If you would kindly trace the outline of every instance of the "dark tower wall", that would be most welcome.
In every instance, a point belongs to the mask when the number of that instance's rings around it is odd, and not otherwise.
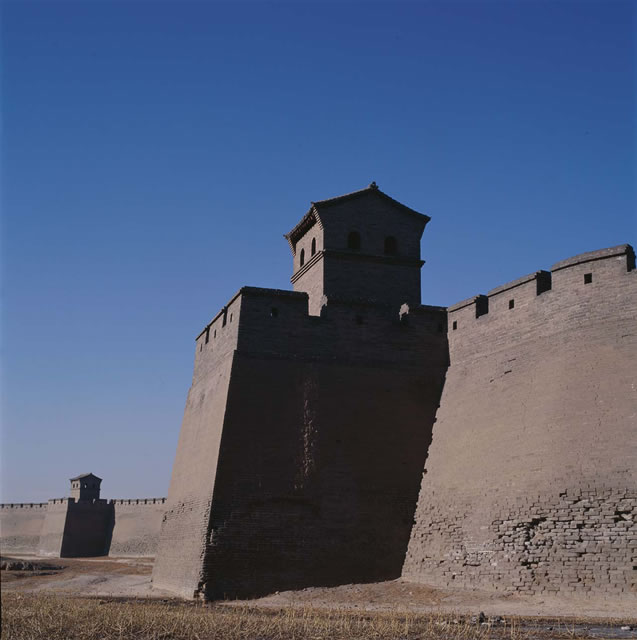
[[[438,414],[403,575],[408,579],[443,585],[491,587],[524,593],[571,592],[606,594],[636,598],[637,483],[637,276],[632,249],[626,245],[570,258],[552,267],[552,289],[546,290],[548,274],[533,275],[495,289],[485,296],[449,308],[450,365]]]
[[[446,365],[446,336],[438,331],[445,314],[439,308],[418,310],[402,321],[386,309],[370,306],[356,310],[346,305],[328,306],[319,320],[306,316],[307,299],[258,290],[242,294],[239,347],[235,353],[215,485],[204,569],[206,597],[248,596],[290,588],[399,577],[411,526],[418,487]],[[275,320],[269,315],[273,306],[279,310]]]
[[[59,557],[87,557],[107,555],[113,523],[113,505],[108,503],[104,500],[94,501],[85,500],[77,502],[72,498],[49,500],[40,536],[38,551],[40,555]]]
[[[423,263],[420,257],[420,239],[429,218],[395,201],[373,185],[366,189],[343,196],[313,203],[312,207],[297,226],[287,236],[293,255],[293,274],[291,279],[295,291],[308,292],[310,313],[318,316],[326,298],[373,301],[400,306],[404,303],[419,306],[421,298],[420,270]],[[315,250],[312,254],[313,241]]]

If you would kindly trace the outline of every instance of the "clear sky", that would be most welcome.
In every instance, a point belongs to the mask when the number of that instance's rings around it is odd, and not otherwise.
[[[294,2],[8,1],[2,9],[2,248],[3,298],[2,501],[39,501],[68,494],[68,477],[90,470],[103,478],[103,497],[152,497],[166,494],[187,390],[191,380],[195,336],[241,285],[290,288],[291,258],[284,237],[314,201],[356,190],[375,180],[386,193],[433,218],[423,237],[423,303],[448,305],[583,251],[637,241],[635,181],[635,2]]]

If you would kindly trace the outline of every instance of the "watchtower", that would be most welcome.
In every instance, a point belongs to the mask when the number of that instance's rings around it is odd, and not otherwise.
[[[331,297],[348,300],[364,300],[399,306],[404,303],[420,306],[420,270],[424,262],[420,257],[420,242],[423,231],[430,218],[398,202],[384,193],[372,182],[367,188],[345,195],[313,203],[301,221],[285,236],[289,243],[293,254],[293,273],[291,280],[294,290],[308,293],[310,314],[319,316],[322,305]]]
[[[85,473],[70,479],[71,485],[71,497],[75,499],[76,502],[85,501],[99,500],[101,483],[102,479],[91,473]]]

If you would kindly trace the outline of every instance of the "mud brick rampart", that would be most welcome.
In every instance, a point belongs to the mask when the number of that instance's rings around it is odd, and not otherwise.
[[[446,586],[459,585],[494,588],[523,593],[602,593],[635,597],[637,576],[637,276],[632,247],[625,245],[580,255],[556,264],[550,272],[538,272],[448,308],[450,363],[422,483],[416,517],[403,572],[405,578]]]

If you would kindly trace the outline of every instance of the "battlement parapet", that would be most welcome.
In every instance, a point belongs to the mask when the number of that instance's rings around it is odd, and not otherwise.
[[[482,294],[478,294],[480,295],[470,297],[452,305],[447,308],[447,312],[453,312],[458,311],[467,307],[471,305],[475,305],[478,298],[482,297]]]
[[[48,502],[41,503],[0,503],[0,509],[44,509],[48,506]]]
[[[372,353],[374,361],[402,362],[414,358],[408,354],[416,344],[424,351],[432,347],[431,342],[446,341],[446,313],[443,307],[414,304],[400,307],[395,304],[380,302],[364,297],[336,296],[324,297],[320,315],[309,315],[308,293],[253,287],[242,287],[231,299],[226,307],[198,337],[196,343],[194,380],[200,380],[211,370],[236,352],[248,354],[311,360],[323,359],[334,361],[344,358],[350,362],[358,359],[367,361]],[[379,348],[389,337],[392,347]]]
[[[149,505],[166,504],[166,497],[162,497],[160,498],[151,498],[129,499],[110,499],[108,503],[116,506],[120,505],[137,505],[142,506]]]
[[[490,290],[487,295],[491,297],[501,294],[531,282],[536,283],[536,293],[539,295],[551,289],[552,285],[552,277],[550,272],[542,270],[540,270],[507,283]]]
[[[623,244],[599,250],[583,253],[558,262],[552,266],[551,271],[555,272],[566,268],[585,263],[614,257],[626,255],[627,259],[627,270],[630,271],[635,268],[635,253],[633,247],[629,244]]]
[[[578,255],[555,264],[551,272],[538,271],[491,289],[487,295],[477,295],[448,307],[449,342],[452,358],[458,359],[500,348],[514,341],[525,340],[598,321],[603,321],[611,308],[628,316],[636,291],[630,294],[637,286],[633,248],[627,244]]]

